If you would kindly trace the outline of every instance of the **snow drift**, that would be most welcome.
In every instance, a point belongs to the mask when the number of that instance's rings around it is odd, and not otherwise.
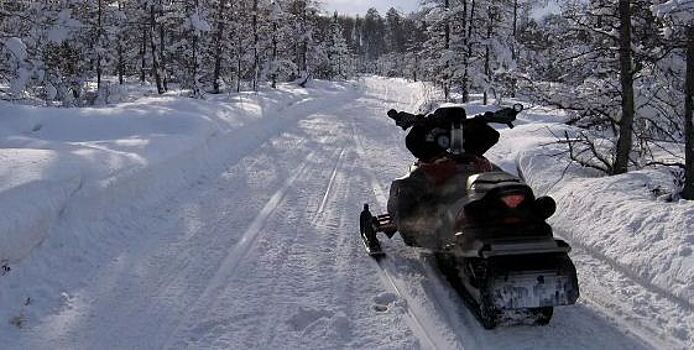
[[[293,120],[282,116],[282,108],[299,103],[308,104],[315,99],[337,93],[336,87],[323,89],[318,81],[318,89],[298,89],[285,84],[276,90],[230,96],[212,96],[206,101],[171,96],[142,98],[136,101],[103,108],[50,108],[15,105],[0,105],[0,185],[0,260],[12,265],[23,259],[50,234],[51,226],[63,216],[69,214],[86,222],[97,222],[104,212],[129,201],[140,200],[155,201],[195,178],[203,169],[254,148],[261,141]]]
[[[691,306],[694,301],[694,218],[694,201],[670,201],[671,194],[675,191],[672,174],[666,169],[643,169],[621,175],[606,177],[593,170],[568,163],[568,158],[555,156],[563,149],[561,145],[554,144],[557,135],[562,135],[565,130],[571,132],[572,128],[562,124],[564,119],[561,112],[537,108],[525,113],[516,129],[503,131],[500,144],[491,152],[492,161],[499,161],[506,171],[519,172],[539,194],[553,196],[558,204],[557,213],[550,220],[558,234],[570,240],[571,244],[584,248],[612,264],[615,268],[670,297],[678,303]]]

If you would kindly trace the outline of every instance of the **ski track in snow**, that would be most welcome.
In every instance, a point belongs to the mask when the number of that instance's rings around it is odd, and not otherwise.
[[[207,300],[212,299],[213,293],[217,293],[225,287],[224,281],[232,277],[249,253],[260,234],[267,231],[262,231],[268,220],[282,202],[287,192],[299,176],[304,174],[307,164],[305,161],[298,168],[270,198],[248,227],[239,240],[230,251],[227,256],[222,262],[217,271],[209,282],[206,288],[191,307],[189,312],[193,312],[202,305],[199,305]],[[313,153],[307,156],[307,161],[312,159]],[[174,333],[179,329],[176,326]]]
[[[0,330],[10,340],[2,348],[15,349],[35,348],[202,349],[286,348],[333,349],[534,349],[538,348],[601,349],[687,348],[680,343],[657,335],[666,321],[650,322],[648,318],[660,312],[662,319],[688,312],[653,295],[652,313],[633,313],[644,308],[613,295],[644,287],[597,258],[578,249],[572,254],[578,267],[583,296],[576,306],[556,308],[554,321],[547,327],[514,326],[485,331],[438,271],[430,255],[405,246],[399,238],[382,241],[388,257],[378,262],[365,255],[358,233],[358,215],[364,202],[372,202],[374,211],[385,209],[389,181],[403,174],[412,159],[404,146],[403,134],[384,114],[390,108],[416,111],[422,101],[422,85],[377,78],[367,78],[316,105],[293,104],[278,110],[296,120],[282,125],[283,129],[229,164],[223,171],[205,174],[164,201],[145,207],[134,206],[127,219],[107,216],[106,233],[131,240],[116,254],[103,259],[83,281],[59,283],[53,290],[42,290],[34,297],[40,304],[43,294],[62,293],[62,303],[48,306],[43,313],[28,313],[26,328]],[[13,276],[13,286],[31,291],[21,278],[32,281],[32,275]],[[49,265],[53,259],[37,257],[32,262]]]
[[[314,224],[318,221],[319,217],[323,213],[333,186],[335,182],[335,178],[337,174],[346,150],[342,148],[332,172],[321,203],[316,212],[316,215],[313,220]]]
[[[404,306],[407,310],[408,324],[426,348],[439,349],[460,348],[459,344],[445,343],[445,337],[438,335],[433,322],[426,317],[417,307],[417,303],[412,300],[413,299],[404,293],[404,289],[401,281],[393,277],[391,259],[387,257],[377,261],[380,271],[382,283],[390,289],[400,298],[407,302]],[[380,212],[384,212],[388,198],[371,171],[367,170],[367,174],[368,180],[378,205],[374,208]],[[362,160],[366,156],[361,144],[356,136],[357,132],[356,128],[352,125],[353,134],[357,151]],[[386,88],[386,96],[388,91]]]

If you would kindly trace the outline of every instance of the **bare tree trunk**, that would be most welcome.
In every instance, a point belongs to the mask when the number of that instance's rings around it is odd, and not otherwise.
[[[687,30],[687,66],[685,84],[685,133],[686,140],[685,163],[685,182],[682,197],[690,200],[694,199],[694,26],[690,26]]]
[[[168,80],[167,75],[168,77],[167,70],[166,65],[167,65],[166,61],[165,46],[165,31],[164,24],[160,23],[159,27],[160,43],[160,48],[161,72],[163,84],[164,91],[168,91]],[[161,0],[160,1],[160,15],[163,16],[163,4]]]
[[[307,75],[308,75],[307,59],[308,43],[307,39],[304,39],[302,43],[301,58],[301,64],[303,72]]]
[[[151,4],[150,9],[150,40],[152,56],[152,74],[155,78],[156,83],[157,87],[157,92],[163,95],[164,91],[159,70],[159,66],[157,58],[157,53],[155,41],[156,20],[155,15],[155,6]]]
[[[300,61],[300,55],[299,44],[298,39],[294,44],[294,57],[296,64],[296,76],[297,78],[301,76],[301,70],[302,72]]]
[[[444,6],[446,15],[446,19],[444,37],[445,42],[444,45],[444,52],[446,56],[446,62],[444,76],[444,97],[445,101],[450,101],[450,80],[451,76],[450,71],[450,58],[449,54],[451,29],[450,24],[449,11],[450,7],[449,0],[445,0]]]
[[[147,41],[147,26],[143,24],[143,32],[141,45],[140,50],[141,63],[140,70],[140,79],[141,83],[145,83],[146,81],[146,63]]]
[[[202,96],[200,88],[198,79],[199,67],[198,58],[199,60],[199,41],[197,28],[192,27],[190,34],[192,37],[192,62],[191,71],[192,83],[193,97],[198,98]],[[199,1],[195,0],[193,4],[195,9],[191,9],[197,13],[199,10]]]
[[[217,27],[214,40],[215,44],[215,59],[213,74],[213,94],[220,94],[220,81],[222,57],[222,44],[223,36],[225,25],[225,18],[224,16],[226,4],[226,0],[220,0],[219,5],[217,16]]]
[[[118,43],[117,54],[118,58],[117,68],[119,84],[122,85],[124,84],[125,66],[122,43],[121,45],[120,40],[122,40],[123,39],[119,39],[119,45]]]
[[[302,70],[305,75],[305,79],[303,83],[304,85],[308,79],[307,55],[308,47],[308,40],[305,34],[306,30],[307,23],[306,5],[304,4],[302,11],[302,15],[301,19],[302,23],[302,36],[303,36],[301,52],[301,64]]]
[[[242,73],[241,71],[242,67],[242,51],[241,47],[242,43],[241,38],[242,37],[238,36],[237,41],[237,72],[236,77],[237,75],[236,84],[236,92],[239,93],[241,89],[241,85]]]
[[[123,48],[123,32],[119,32],[117,40],[118,40],[117,49],[117,69],[119,82],[120,86],[124,84],[125,66]],[[118,10],[122,12],[122,3],[118,1]]]
[[[97,46],[101,45],[101,38],[103,33],[102,30],[102,0],[98,0],[97,24],[97,33],[96,44]],[[97,77],[97,90],[98,92],[101,88],[102,69],[101,64],[101,55],[99,52],[97,55],[96,69]]]
[[[271,85],[273,89],[276,88],[277,78],[277,66],[276,68],[277,60],[277,32],[278,28],[276,19],[273,19],[273,23],[272,46],[272,66]]]
[[[631,50],[631,9],[629,0],[619,0],[620,29],[619,50],[620,76],[620,80],[622,92],[622,115],[619,125],[619,136],[617,144],[615,163],[611,173],[612,175],[625,173],[628,171],[629,157],[632,146],[632,126],[634,118],[634,101],[633,78]]]
[[[192,80],[193,92],[193,96],[197,98],[197,97],[201,97],[201,93],[198,80],[198,37],[197,33],[193,30],[192,45],[192,70],[191,74],[193,81]]]
[[[516,38],[517,32],[518,9],[518,0],[514,0],[513,7],[513,22],[512,35],[515,39]]]
[[[513,21],[512,36],[513,40],[511,49],[512,59],[514,64],[518,57],[517,46],[517,39],[518,7],[518,0],[514,0],[513,9]],[[516,89],[517,81],[515,77],[511,77],[511,97],[516,98]]]
[[[253,64],[253,74],[254,74],[252,83],[254,91],[257,91],[257,83],[259,72],[258,73],[259,66],[258,45],[259,39],[257,26],[257,22],[258,0],[254,0],[253,3],[252,25],[253,31],[253,39],[254,37],[253,46],[253,53],[254,57]]]
[[[484,72],[487,78],[487,83],[491,83],[490,52],[490,46],[489,42],[493,32],[494,22],[493,24],[494,19],[493,8],[489,6],[488,11],[488,21],[487,34],[486,36],[487,42],[485,46],[485,51]],[[483,93],[483,104],[486,105],[488,104],[488,86],[485,86]]]
[[[465,61],[464,62],[463,89],[463,99],[462,97],[464,103],[469,102],[469,69],[470,63],[472,56],[472,37],[474,25],[475,7],[476,3],[475,0],[472,0],[470,7],[470,14],[468,22],[468,27],[466,39],[467,52]]]

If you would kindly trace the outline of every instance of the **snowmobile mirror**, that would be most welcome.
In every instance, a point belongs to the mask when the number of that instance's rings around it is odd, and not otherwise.
[[[544,196],[536,199],[535,204],[535,208],[538,215],[544,220],[548,219],[550,217],[555,213],[556,209],[556,203],[553,198],[548,196]]]
[[[390,117],[392,119],[397,119],[398,113],[395,109],[392,109],[387,112],[388,117]]]
[[[506,108],[499,110],[495,112],[488,112],[484,113],[481,117],[482,120],[487,123],[491,123],[506,124],[510,128],[514,128],[512,122],[516,120],[516,115],[520,112],[515,108]],[[522,111],[522,104],[520,108]]]

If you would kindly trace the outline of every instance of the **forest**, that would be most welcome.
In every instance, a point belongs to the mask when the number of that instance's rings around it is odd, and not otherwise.
[[[392,8],[383,14],[372,8],[363,16],[326,15],[318,2],[307,0],[77,0],[33,1],[4,1],[0,8],[0,37],[4,42],[0,65],[0,97],[5,100],[28,100],[55,106],[82,106],[118,102],[119,86],[132,81],[150,85],[160,94],[179,88],[196,98],[224,92],[237,92],[288,81],[304,84],[310,79],[348,79],[363,73],[431,82],[440,88],[446,101],[468,102],[472,93],[480,94],[484,104],[516,97],[570,111],[570,123],[586,131],[575,135],[556,135],[573,161],[611,175],[626,172],[628,168],[658,164],[691,174],[684,192],[688,198],[694,198],[694,165],[673,161],[652,158],[653,148],[663,148],[662,143],[683,142],[693,131],[692,120],[694,81],[694,1],[685,0],[560,0],[561,12],[535,18],[532,10],[544,4],[537,0],[425,0],[417,12],[406,14]],[[687,158],[694,158],[694,141],[687,141]]]

